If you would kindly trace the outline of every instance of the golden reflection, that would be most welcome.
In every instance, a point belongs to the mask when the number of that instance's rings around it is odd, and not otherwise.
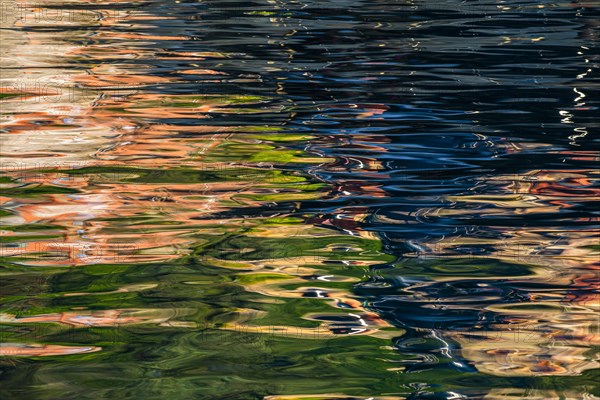
[[[502,239],[473,236],[455,236],[427,244],[431,257],[440,259],[465,258],[462,249],[486,245],[486,255],[470,254],[472,261],[487,258],[528,265],[532,273],[524,277],[497,277],[504,279],[510,278],[518,284],[549,284],[562,289],[537,293],[533,291],[527,301],[515,303],[500,303],[487,306],[486,310],[493,311],[503,318],[504,322],[487,326],[485,330],[473,329],[467,332],[445,331],[445,335],[460,343],[462,355],[476,366],[479,371],[492,375],[513,376],[576,375],[600,366],[600,356],[592,350],[600,344],[600,327],[597,316],[600,311],[600,295],[593,290],[598,286],[598,231],[594,229],[569,230],[562,226],[507,228],[497,226],[492,228],[501,234]],[[574,206],[573,198],[579,201],[593,201],[598,195],[597,183],[599,176],[596,171],[540,170],[509,176],[495,176],[486,178],[486,183],[497,185],[505,194],[483,195],[449,196],[452,207],[427,211],[428,216],[455,218],[466,218],[474,213],[483,217],[494,216],[499,217],[556,213]],[[456,278],[446,277],[441,279],[450,282]]]
[[[100,327],[129,325],[132,324],[161,324],[166,322],[177,315],[181,316],[181,312],[169,309],[128,309],[124,310],[77,311],[21,317],[16,317],[9,314],[0,314],[0,322],[5,323],[17,323],[21,324],[34,323],[56,323],[76,327],[89,327],[96,326]]]
[[[103,348],[96,346],[89,347],[79,346],[67,346],[57,345],[39,344],[31,343],[27,344],[11,343],[0,343],[0,356],[21,357],[34,357],[55,356],[88,353],[100,351]]]
[[[331,313],[310,313],[300,316],[306,320],[318,322],[320,326],[312,328],[307,327],[261,324],[262,313],[252,309],[238,310],[238,316],[235,321],[226,325],[224,329],[239,330],[288,336],[292,334],[300,337],[316,339],[331,336],[349,334],[366,334],[381,338],[389,338],[400,335],[402,330],[394,328],[376,314],[365,309],[360,300],[346,289],[331,288],[329,284],[358,282],[360,279],[328,273],[328,260],[334,253],[333,248],[322,248],[312,255],[296,255],[292,252],[283,256],[257,260],[249,260],[243,263],[229,263],[223,260],[205,258],[205,262],[223,267],[239,270],[238,279],[248,291],[258,293],[270,299],[282,299],[307,298],[320,300],[332,307]],[[246,232],[246,237],[259,239],[264,238],[283,240],[292,237],[296,239],[309,238],[339,238],[339,234],[331,230],[308,225],[276,226],[261,225]],[[365,254],[362,258],[342,261],[346,265],[351,265],[356,268],[365,268],[378,262],[371,256]],[[307,281],[305,277],[314,277],[313,281]],[[373,240],[370,234],[365,237]],[[365,249],[355,248],[359,252]],[[294,289],[288,288],[296,285]]]

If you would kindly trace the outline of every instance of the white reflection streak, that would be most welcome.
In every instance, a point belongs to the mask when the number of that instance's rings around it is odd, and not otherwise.
[[[573,129],[574,133],[568,137],[572,141],[568,144],[576,146],[580,146],[576,142],[577,140],[586,136],[588,132],[586,127],[578,127]],[[575,108],[584,106],[586,104],[583,100],[586,96],[582,91],[575,87],[573,89],[577,96],[574,100],[575,104]],[[566,117],[561,120],[562,123],[572,123],[574,122],[570,119],[574,116],[566,111],[562,110],[558,112],[560,115]],[[593,69],[589,68],[585,72],[576,76],[577,80],[585,78]],[[588,50],[590,49],[584,46],[579,46],[584,50]],[[585,63],[589,63],[589,59],[585,58]],[[579,51],[578,54],[583,55],[583,52]]]

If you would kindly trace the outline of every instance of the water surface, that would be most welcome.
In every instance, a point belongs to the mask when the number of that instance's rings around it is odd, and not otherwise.
[[[372,1],[54,1],[39,3],[3,0],[1,56],[2,166],[0,364],[3,399],[193,398],[212,399],[372,398],[381,399],[590,399],[600,396],[598,381],[599,242],[598,205],[598,2]]]

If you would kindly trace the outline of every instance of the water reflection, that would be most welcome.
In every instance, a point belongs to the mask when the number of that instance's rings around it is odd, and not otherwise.
[[[209,398],[395,398],[594,398],[598,365],[598,216],[592,212],[598,189],[593,133],[597,103],[592,79],[597,68],[597,7],[588,3],[328,2],[63,2],[41,5],[15,1],[2,2],[2,270],[2,380],[10,399],[25,391],[38,398],[77,397],[132,397],[173,395]]]

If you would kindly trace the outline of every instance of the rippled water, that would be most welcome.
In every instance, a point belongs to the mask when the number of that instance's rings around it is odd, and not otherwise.
[[[598,119],[599,6],[598,2],[454,1],[161,1],[56,0],[40,2],[2,0],[1,148],[2,160],[0,365],[1,399],[290,399],[294,398],[421,399],[598,399],[599,226]]]

